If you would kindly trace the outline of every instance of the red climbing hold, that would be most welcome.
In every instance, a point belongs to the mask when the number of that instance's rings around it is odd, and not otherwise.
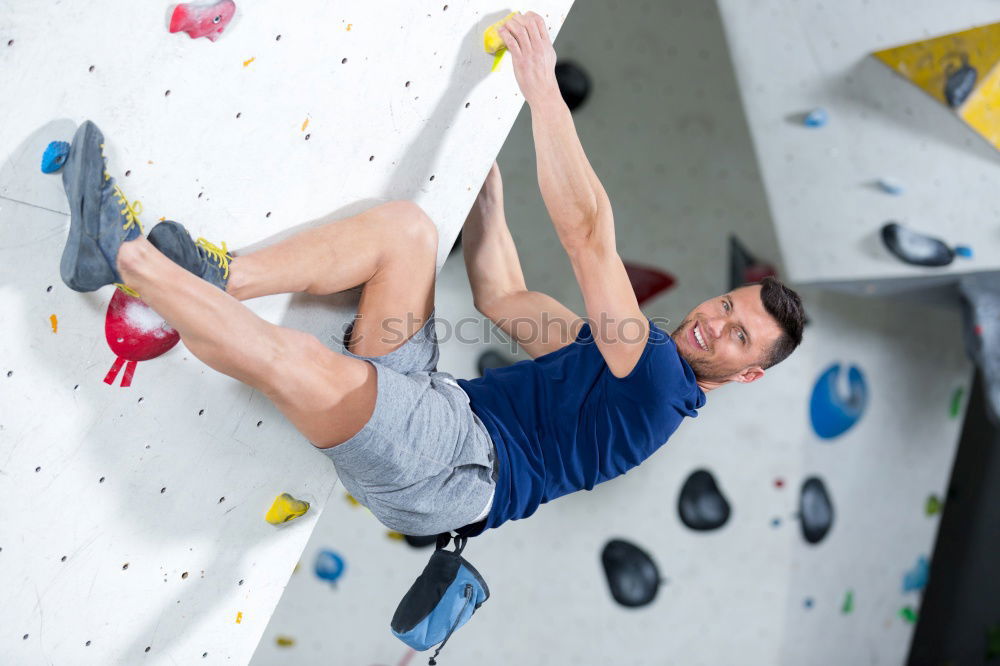
[[[107,310],[105,329],[106,338],[110,348],[118,357],[104,380],[109,385],[113,384],[123,365],[128,362],[122,380],[121,387],[130,386],[137,362],[152,359],[165,353],[178,343],[180,335],[140,299],[132,297],[120,290],[116,290]]]
[[[625,268],[639,304],[641,304],[674,285],[675,281],[674,277],[658,269],[625,262]]]
[[[187,3],[176,5],[171,18],[169,29],[171,33],[184,31],[192,38],[206,37],[213,42],[221,35],[235,14],[237,4],[232,0],[220,0],[212,3]]]

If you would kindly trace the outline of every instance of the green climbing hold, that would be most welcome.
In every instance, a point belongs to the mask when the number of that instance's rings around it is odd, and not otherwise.
[[[987,643],[986,660],[988,661],[996,657],[1000,656],[1000,623],[987,628]]]
[[[915,609],[911,606],[906,606],[899,611],[899,614],[902,619],[911,624],[916,622],[917,618],[917,613]]]
[[[925,512],[927,516],[935,515],[941,512],[942,504],[940,499],[936,494],[932,494],[927,497],[925,508]]]
[[[961,409],[964,390],[962,387],[958,387],[954,391],[952,395],[950,407],[950,417],[954,419],[954,418],[958,417]]]
[[[853,610],[853,590],[848,590],[845,597],[841,610],[842,614],[850,614]]]

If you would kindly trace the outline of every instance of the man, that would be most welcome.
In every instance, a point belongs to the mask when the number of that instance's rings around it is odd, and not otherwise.
[[[179,333],[189,350],[206,364],[265,393],[311,443],[331,458],[346,489],[389,527],[414,536],[458,530],[469,536],[532,514],[541,503],[620,475],[659,449],[685,416],[694,416],[705,401],[705,393],[729,382],[753,382],[800,343],[803,313],[799,297],[776,281],[741,288],[697,306],[670,336],[644,318],[615,247],[613,220],[607,195],[587,161],[554,77],[555,54],[542,18],[530,13],[513,17],[499,32],[511,53],[517,82],[531,110],[540,187],[548,210],[583,292],[588,323],[545,294],[527,290],[503,213],[500,173],[494,165],[465,224],[463,246],[477,308],[514,338],[535,360],[488,372],[484,378],[458,381],[436,369],[438,354],[432,321],[437,239],[435,224],[414,204],[396,201],[301,233],[260,251],[237,256],[200,238],[196,243],[175,221],[157,224],[145,239],[129,202],[104,169],[101,132],[89,121],[77,133],[62,175],[73,218],[61,268],[64,281],[79,292],[114,283],[135,291]],[[358,315],[347,335],[344,353],[336,353],[308,334],[267,323],[239,301],[284,292],[333,293],[363,284]]]

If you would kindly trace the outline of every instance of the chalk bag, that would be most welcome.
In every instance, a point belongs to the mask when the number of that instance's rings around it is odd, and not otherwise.
[[[489,598],[489,590],[485,581],[476,569],[461,556],[467,541],[466,537],[455,536],[455,551],[446,550],[452,535],[445,533],[438,536],[436,549],[425,568],[401,601],[391,621],[391,630],[394,635],[415,650],[423,651],[441,643],[429,662],[429,666],[435,666],[435,659],[453,633],[470,619],[475,611]]]

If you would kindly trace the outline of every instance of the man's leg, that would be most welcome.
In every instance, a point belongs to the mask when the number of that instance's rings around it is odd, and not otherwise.
[[[435,225],[415,205],[397,202],[293,236],[277,245],[234,259],[226,293],[174,264],[143,238],[122,244],[117,263],[123,281],[142,295],[142,299],[178,331],[189,350],[210,367],[261,390],[314,445],[323,449],[341,443],[359,431],[372,415],[377,389],[375,369],[371,364],[333,352],[311,335],[265,322],[236,300],[276,293],[303,291],[319,294],[335,292],[364,283],[351,351],[373,357],[395,349],[420,328],[432,310],[437,243]],[[400,336],[385,336],[381,322],[388,317],[397,318],[407,326]]]
[[[274,245],[249,254],[236,256],[231,263],[227,293],[240,300],[281,293],[302,292],[319,295],[331,294],[364,284],[349,348],[354,353],[366,356],[381,356],[400,346],[421,328],[432,312],[438,240],[435,224],[417,205],[410,202],[397,201],[381,205],[357,215],[304,231]]]
[[[178,266],[158,251],[144,237],[122,244],[118,254],[117,267],[125,282],[140,293],[144,301],[177,330],[188,349],[198,358],[214,369],[241,381],[264,393],[310,442],[319,447],[334,445],[349,438],[363,427],[373,411],[376,393],[376,374],[369,364],[334,352],[323,345],[313,336],[266,322],[229,295]]]

